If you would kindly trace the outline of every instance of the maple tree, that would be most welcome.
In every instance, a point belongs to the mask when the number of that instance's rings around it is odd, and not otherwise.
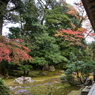
[[[75,3],[76,5],[77,11],[74,7],[68,6],[67,6],[69,11],[66,13],[72,16],[75,16],[76,19],[79,19],[78,25],[73,24],[72,20],[70,23],[72,27],[69,29],[60,29],[60,30],[56,32],[58,33],[54,36],[59,36],[64,37],[64,41],[68,41],[72,42],[68,45],[76,45],[74,44],[79,45],[83,45],[81,42],[82,39],[85,39],[85,35],[83,35],[87,33],[87,29],[86,29],[82,27],[81,26],[82,22],[86,20],[87,19],[87,15],[84,16],[84,14],[83,16],[84,12],[83,8],[82,10],[83,6],[81,2],[79,3]],[[81,13],[79,16],[80,11]],[[62,2],[65,3],[67,2]]]
[[[78,45],[82,45],[82,42],[81,44],[80,39],[85,39],[84,34],[83,33],[87,30],[82,28],[82,32],[80,28],[79,27],[78,31],[74,31],[69,29],[62,29],[56,32],[58,33],[54,36],[59,36],[64,37],[64,43],[65,41],[69,41],[72,42],[68,45],[76,45],[74,44]]]
[[[21,39],[10,39],[12,40],[5,38],[7,37],[1,36],[0,37],[0,65],[2,69],[1,68],[1,73],[6,77],[4,78],[8,77],[8,67],[13,64],[16,64],[21,67],[22,65],[23,67],[23,63],[21,65],[21,62],[24,62],[25,64],[24,65],[31,63],[33,60],[33,58],[27,53],[30,52],[31,52],[28,48],[23,45],[23,40]],[[7,67],[5,66],[8,65]]]
[[[3,36],[0,36],[0,62],[2,63],[4,61],[8,61],[9,63],[14,62],[18,64],[19,66],[19,62],[22,61],[26,61],[27,63],[27,60],[32,61],[33,60],[31,56],[28,56],[30,55],[26,53],[31,52],[28,48],[23,45],[23,40],[21,39],[12,39],[10,40]]]

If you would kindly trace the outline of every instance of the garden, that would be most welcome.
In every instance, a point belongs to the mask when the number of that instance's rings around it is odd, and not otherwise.
[[[16,95],[14,94],[21,95],[67,95],[71,92],[73,91],[75,93],[71,95],[80,95],[82,89],[87,85],[92,85],[85,82],[89,78],[90,78],[92,84],[93,78],[93,73],[95,66],[95,44],[94,37],[95,35],[93,31],[92,27],[87,16],[84,11],[85,11],[81,2],[76,2],[72,5],[68,4],[66,1],[62,0],[27,0],[29,1],[23,0],[7,0],[3,1],[0,1],[0,86],[0,95]],[[4,23],[5,25],[8,23],[14,23],[14,26],[10,27],[10,24],[8,28],[9,30],[8,34],[4,35],[2,34],[4,33],[3,29]],[[87,40],[89,37],[94,40],[88,44]],[[84,22],[85,23],[85,27],[83,27]],[[15,25],[18,24],[18,26]]]

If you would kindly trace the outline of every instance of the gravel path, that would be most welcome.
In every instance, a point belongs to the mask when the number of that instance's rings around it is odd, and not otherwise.
[[[37,86],[48,85],[54,84],[57,83],[61,83],[57,81],[53,81],[55,82],[50,82],[43,84],[32,85],[24,87],[18,86],[14,86],[16,87],[9,86],[12,91],[14,91],[15,90],[17,91],[15,91],[15,95],[16,94],[27,95],[34,95],[28,91],[30,90],[25,89],[28,88]],[[16,89],[18,88],[22,88],[19,90],[16,90]],[[28,92],[28,94],[24,94],[27,93]],[[23,92],[24,92],[24,93],[23,94]]]

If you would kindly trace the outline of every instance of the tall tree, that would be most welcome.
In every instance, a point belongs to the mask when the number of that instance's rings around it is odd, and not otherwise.
[[[2,29],[4,20],[15,21],[17,21],[18,17],[15,12],[15,14],[14,15],[15,10],[20,10],[18,11],[24,12],[23,8],[24,9],[25,8],[23,4],[22,0],[1,0],[0,3],[0,35],[2,35]]]
[[[60,6],[61,6],[62,0],[56,1],[58,0],[37,0],[37,1],[36,5],[38,9],[37,14],[38,12],[38,17],[40,21],[40,22],[43,26],[47,13],[47,9],[53,10],[51,9],[55,8],[53,7],[57,5]]]
[[[9,65],[8,64],[9,62],[12,66],[12,62],[14,64],[23,65],[19,63],[22,62],[26,62],[27,63],[32,61],[33,60],[32,57],[27,53],[30,52],[31,52],[28,48],[23,45],[23,40],[19,39],[14,39],[10,40],[5,37],[1,36],[0,37],[0,66],[1,68],[1,65],[4,70],[4,72],[3,72],[6,77],[8,73],[7,70]],[[6,74],[5,72],[6,70]]]

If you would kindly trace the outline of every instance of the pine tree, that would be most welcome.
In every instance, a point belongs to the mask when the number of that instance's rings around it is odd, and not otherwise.
[[[4,79],[3,81],[0,77],[0,95],[10,95],[10,91],[11,92],[8,86],[4,84]]]

